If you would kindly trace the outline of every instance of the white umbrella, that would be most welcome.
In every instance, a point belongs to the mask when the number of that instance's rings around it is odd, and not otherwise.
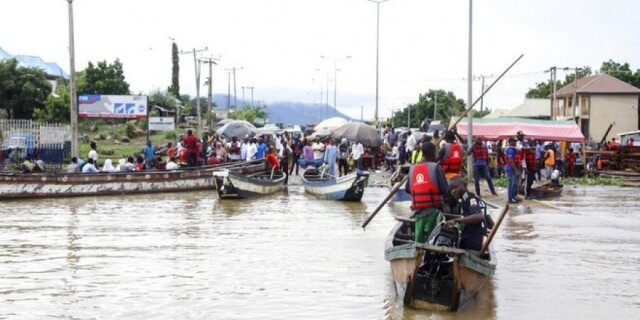
[[[340,117],[333,117],[324,120],[318,124],[314,127],[314,131],[330,131],[339,127],[349,122],[345,119]]]

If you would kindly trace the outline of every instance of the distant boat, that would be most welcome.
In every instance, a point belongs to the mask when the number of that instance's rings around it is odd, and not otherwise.
[[[240,199],[252,198],[272,194],[283,190],[284,182],[286,176],[283,172],[278,170],[267,171],[262,168],[249,172],[236,172],[229,170],[221,171],[214,173],[216,187],[218,194],[221,199],[233,198]]]
[[[361,201],[364,191],[368,181],[369,173],[365,171],[354,172],[341,177],[337,177],[326,174],[320,170],[313,168],[309,168],[304,171],[302,178],[303,184],[306,192],[312,194],[321,199],[333,200],[356,201]]]

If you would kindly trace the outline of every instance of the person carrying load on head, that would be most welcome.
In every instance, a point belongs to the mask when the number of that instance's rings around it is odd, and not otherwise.
[[[437,225],[442,216],[441,211],[443,207],[443,198],[449,195],[449,188],[443,170],[435,162],[435,146],[430,142],[425,142],[422,146],[422,152],[424,161],[411,166],[408,175],[408,179],[405,186],[405,192],[411,194],[412,198],[411,208],[413,213],[412,216],[415,220],[415,243],[424,243],[425,239]]]
[[[442,168],[444,172],[447,179],[450,179],[461,174],[461,171],[464,153],[460,144],[456,142],[456,136],[454,131],[450,130],[445,133],[443,138],[446,143],[440,150],[436,159],[436,161]]]

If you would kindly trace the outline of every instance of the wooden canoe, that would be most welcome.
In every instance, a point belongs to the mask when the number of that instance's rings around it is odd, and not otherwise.
[[[341,177],[337,177],[325,174],[314,168],[308,168],[303,172],[302,179],[305,191],[306,192],[313,195],[320,199],[331,200],[356,201],[361,201],[369,177],[369,173],[365,171],[359,172],[354,172]]]
[[[214,172],[216,188],[220,199],[241,199],[254,198],[275,193],[283,190],[284,182],[286,178],[286,174],[279,170],[267,171],[263,168],[256,171],[250,172],[236,172],[229,170]]]
[[[532,187],[531,192],[534,197],[538,199],[543,199],[547,198],[560,196],[563,190],[563,185],[555,185],[551,183],[547,183],[533,188]],[[520,186],[519,191],[520,194],[524,194],[524,186]]]
[[[409,219],[402,219],[391,231],[387,239],[385,247],[385,259],[389,260],[398,298],[403,300],[404,304],[419,309],[438,311],[457,311],[470,302],[494,273],[497,263],[495,252],[490,250],[490,260],[480,259],[470,251],[456,248],[430,245],[426,244],[416,244],[413,240],[413,221]],[[422,270],[425,255],[444,258],[434,277]]]
[[[263,168],[264,161],[257,162],[229,163],[215,166],[184,168],[176,170],[156,170],[133,172],[99,173],[56,173],[52,172],[36,173],[0,173],[0,200],[61,197],[95,196],[110,195],[128,195],[150,193],[178,192],[202,190],[210,190],[215,188],[215,179],[213,173],[224,169],[243,172],[258,167]]]

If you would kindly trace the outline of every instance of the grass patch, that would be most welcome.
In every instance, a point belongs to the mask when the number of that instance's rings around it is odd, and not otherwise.
[[[616,179],[599,177],[590,178],[586,177],[580,178],[565,178],[561,180],[562,184],[567,185],[587,185],[616,186],[624,186],[624,181],[620,179]],[[494,178],[492,182],[497,187],[502,187],[506,188],[508,185],[508,180],[504,177],[499,178]]]
[[[624,186],[624,181],[620,179],[599,177],[600,176],[592,178],[585,177],[577,178],[566,178],[562,180],[563,184],[572,185],[593,185],[616,186]]]

